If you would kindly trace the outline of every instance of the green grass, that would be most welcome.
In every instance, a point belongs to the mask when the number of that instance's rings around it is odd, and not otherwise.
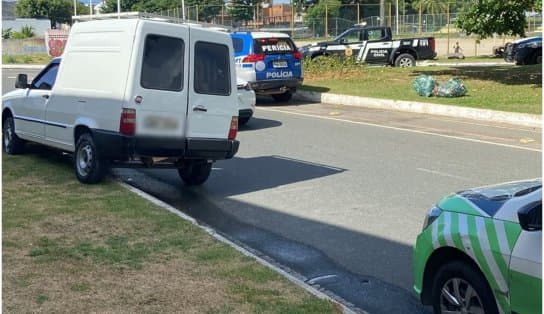
[[[46,54],[41,54],[19,55],[7,55],[3,54],[2,56],[2,60],[3,64],[46,64],[53,58]]]
[[[281,276],[228,246],[218,242],[195,226],[129,192],[111,180],[97,185],[82,185],[75,179],[70,160],[57,152],[27,144],[27,153],[19,156],[3,155],[3,197],[2,201],[3,253],[3,311],[11,312],[176,312],[182,307],[189,312],[220,313],[258,312],[267,313],[337,313],[335,307],[329,302],[317,299],[293,285]]]
[[[363,66],[352,64],[342,66],[340,62],[325,60],[320,63],[305,60],[305,79],[303,89],[315,91],[366,97],[424,102],[523,113],[542,114],[542,65],[522,66],[473,66],[469,67],[457,66],[416,67],[412,68],[378,67]],[[418,95],[412,87],[413,80],[418,76],[423,74],[433,76],[437,81],[442,83],[451,78],[456,77],[460,78],[467,89],[467,95],[459,98],[422,97]]]

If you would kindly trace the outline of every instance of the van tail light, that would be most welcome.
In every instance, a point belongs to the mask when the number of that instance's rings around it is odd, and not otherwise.
[[[228,135],[228,140],[233,140],[236,138],[238,129],[238,118],[237,116],[233,116],[232,118],[230,127]]]
[[[298,60],[304,59],[303,58],[303,56],[301,52],[298,51],[293,53],[293,57]]]
[[[136,116],[136,111],[135,109],[123,108],[121,115],[120,122],[119,132],[124,135],[129,135],[131,136],[135,134]]]
[[[431,49],[434,53],[435,49],[435,40],[434,38],[430,38],[429,40],[429,44],[431,48]]]
[[[265,55],[263,54],[250,54],[243,58],[242,63],[253,63],[259,61],[264,61],[265,57]]]

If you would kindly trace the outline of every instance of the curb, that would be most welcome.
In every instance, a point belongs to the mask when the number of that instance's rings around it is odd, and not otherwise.
[[[293,97],[298,100],[317,102],[338,105],[354,106],[381,109],[446,116],[501,123],[505,123],[529,127],[540,128],[542,125],[542,119],[541,115],[507,112],[446,105],[397,100],[361,97],[340,94],[324,93],[302,90],[297,90]]]
[[[41,65],[35,64],[2,64],[2,69],[42,69],[46,66],[45,64]]]
[[[339,310],[344,314],[358,314],[362,313],[367,314],[367,312],[359,310],[355,310],[341,303],[325,293],[308,284],[303,280],[277,266],[225,237],[218,233],[212,228],[198,223],[198,221],[159,199],[139,189],[119,180],[116,180],[121,186],[156,205],[176,215],[186,221],[198,227],[203,230],[215,239],[233,248],[248,257],[252,258],[262,265],[271,269],[299,287],[305,290],[317,298],[326,300],[330,302]]]

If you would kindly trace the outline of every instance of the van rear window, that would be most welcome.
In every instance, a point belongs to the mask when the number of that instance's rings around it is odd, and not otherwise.
[[[194,88],[195,92],[200,94],[223,95],[231,95],[231,84],[229,48],[225,45],[208,42],[202,42],[200,41],[195,44],[194,73]]]
[[[292,53],[295,51],[295,46],[290,38],[259,38],[254,40],[255,53],[260,54],[271,54]]]
[[[172,91],[181,91],[183,88],[183,73],[184,51],[184,43],[182,39],[157,35],[147,35],[145,42],[141,76],[141,87],[148,89],[152,89]]]

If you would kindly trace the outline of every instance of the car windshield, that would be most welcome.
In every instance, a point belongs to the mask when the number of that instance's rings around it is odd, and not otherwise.
[[[511,182],[502,184],[475,188],[469,190],[458,192],[459,195],[468,199],[487,213],[492,216],[500,209],[505,202],[515,197],[518,197],[526,195],[541,188],[543,184],[539,178],[534,180]]]
[[[293,43],[290,39],[291,38],[283,37],[281,38],[259,38],[254,40],[255,53],[260,54],[269,54],[288,53],[292,53],[295,51],[295,47]]]

